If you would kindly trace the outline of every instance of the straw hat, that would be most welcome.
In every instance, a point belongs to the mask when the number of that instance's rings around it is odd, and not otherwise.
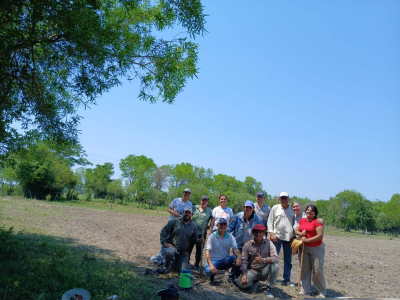
[[[292,255],[295,255],[297,253],[298,249],[303,243],[303,241],[302,240],[294,239],[292,242],[290,248],[291,246],[292,251]]]

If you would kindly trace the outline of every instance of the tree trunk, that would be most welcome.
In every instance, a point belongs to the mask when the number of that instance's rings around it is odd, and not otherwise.
[[[114,195],[111,200],[111,210],[112,208],[114,198]]]

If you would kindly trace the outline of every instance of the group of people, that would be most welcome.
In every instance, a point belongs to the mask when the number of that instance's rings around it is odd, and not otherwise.
[[[245,201],[242,211],[234,215],[232,209],[227,206],[228,197],[224,194],[219,195],[220,205],[211,210],[208,206],[209,198],[205,194],[201,199],[199,205],[193,205],[190,200],[191,190],[187,187],[183,192],[182,197],[174,199],[168,207],[170,215],[169,221],[162,229],[160,234],[161,250],[159,255],[150,259],[159,262],[161,254],[164,261],[164,269],[167,273],[172,267],[179,272],[183,269],[189,269],[189,260],[193,249],[196,244],[196,253],[193,268],[199,270],[202,257],[202,245],[204,245],[206,262],[204,270],[207,275],[211,284],[215,282],[215,275],[220,271],[229,272],[228,283],[237,285],[239,288],[256,290],[260,281],[266,281],[266,288],[265,293],[268,298],[273,298],[272,289],[277,279],[279,271],[279,254],[282,247],[284,265],[282,285],[295,285],[290,281],[292,265],[292,254],[291,243],[296,237],[305,244],[301,249],[303,257],[301,268],[301,286],[300,295],[309,295],[311,291],[311,278],[320,297],[325,299],[326,291],[323,264],[324,263],[323,220],[317,218],[318,210],[314,205],[310,205],[302,212],[299,202],[294,202],[289,206],[290,199],[288,193],[282,192],[279,197],[280,204],[274,205],[271,209],[265,202],[265,194],[261,191],[256,194],[256,203],[249,200]]]

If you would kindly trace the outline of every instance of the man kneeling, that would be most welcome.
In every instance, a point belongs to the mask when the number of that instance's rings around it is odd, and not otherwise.
[[[273,298],[271,290],[275,283],[279,272],[279,265],[278,267],[279,259],[274,244],[268,240],[264,239],[263,238],[266,232],[266,227],[258,224],[252,230],[254,238],[246,243],[245,244],[242,251],[242,259],[241,270],[242,274],[238,279],[237,284],[241,289],[253,287],[254,292],[257,288],[259,281],[267,281],[267,289],[265,292],[268,298]]]
[[[240,252],[237,248],[236,241],[234,237],[230,233],[226,232],[227,228],[227,220],[224,218],[220,218],[217,225],[217,231],[211,234],[208,239],[205,247],[206,251],[205,254],[207,262],[205,266],[205,272],[210,278],[210,283],[214,283],[215,274],[220,270],[226,270],[232,267],[236,260],[236,266],[240,266],[241,262],[241,257]],[[233,272],[230,273],[228,281],[233,282]],[[230,249],[231,247],[235,255],[230,256]]]

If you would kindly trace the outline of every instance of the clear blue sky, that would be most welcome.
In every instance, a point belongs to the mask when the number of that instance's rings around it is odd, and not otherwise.
[[[200,46],[198,79],[190,80],[173,105],[159,103],[154,105],[138,100],[139,82],[125,84],[115,88],[98,100],[98,105],[82,112],[84,119],[81,123],[81,142],[88,155],[89,160],[95,164],[114,163],[117,179],[120,175],[118,164],[120,159],[132,154],[149,156],[159,165],[187,162],[244,180],[246,176],[251,176],[262,182],[265,190],[274,196],[285,190],[292,196],[307,197],[313,200],[328,199],[345,189],[355,189],[371,200],[379,199],[386,201],[400,191],[400,8],[398,1],[260,1],[204,0],[208,34],[196,40]],[[174,33],[166,32],[164,36],[169,37]]]

